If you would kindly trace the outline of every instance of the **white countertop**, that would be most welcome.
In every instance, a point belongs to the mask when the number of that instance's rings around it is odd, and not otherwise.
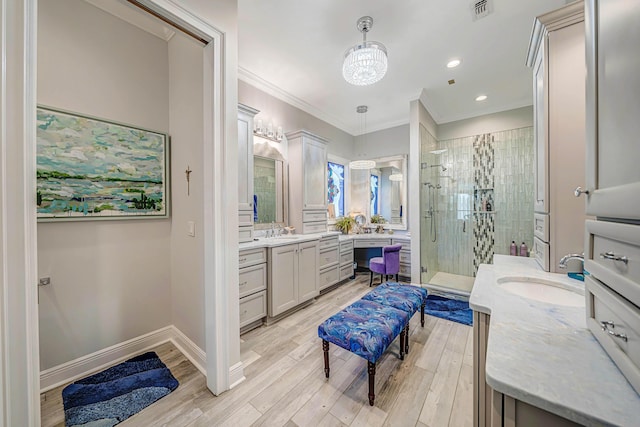
[[[359,239],[380,239],[385,238],[409,241],[410,237],[405,234],[396,233],[392,234],[385,233],[383,234],[372,233],[368,234],[353,234],[345,235],[337,231],[329,231],[322,233],[286,235],[278,237],[270,238],[261,237],[251,242],[239,243],[239,251],[250,249],[265,248],[274,247],[320,239],[320,238],[331,235],[339,236],[339,241],[345,241]]]
[[[493,389],[522,401],[582,424],[590,426],[602,425],[629,426],[640,426],[640,397],[629,384],[586,327],[585,307],[569,307],[540,302],[514,295],[498,286],[497,280],[503,277],[531,277],[561,282],[564,287],[584,294],[584,283],[560,274],[548,273],[541,270],[534,259],[497,255],[494,258],[494,265],[480,265],[470,299],[470,306],[474,310],[491,315],[486,360],[486,381]]]
[[[340,241],[356,240],[365,239],[393,239],[397,240],[410,241],[410,236],[396,232],[393,235],[386,232],[384,233],[350,234],[346,235],[342,234],[340,236]]]

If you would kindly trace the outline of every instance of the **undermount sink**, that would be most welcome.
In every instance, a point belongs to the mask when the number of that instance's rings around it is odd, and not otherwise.
[[[504,277],[497,280],[498,286],[504,290],[513,294],[529,299],[557,305],[573,307],[584,307],[585,303],[585,297],[578,293],[565,288],[561,283],[549,280],[529,277]]]

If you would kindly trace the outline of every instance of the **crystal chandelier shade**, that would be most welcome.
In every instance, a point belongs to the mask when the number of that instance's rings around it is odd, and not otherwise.
[[[373,24],[373,18],[366,16],[359,19],[357,23],[357,29],[363,33],[363,42],[347,49],[343,64],[343,76],[348,83],[359,86],[369,85],[377,82],[383,78],[386,73],[388,64],[386,47],[381,43],[366,40],[366,35]]]
[[[354,160],[356,161],[351,161],[349,164],[350,169],[358,169],[360,170],[371,169],[375,168],[376,164],[377,163],[373,160]]]

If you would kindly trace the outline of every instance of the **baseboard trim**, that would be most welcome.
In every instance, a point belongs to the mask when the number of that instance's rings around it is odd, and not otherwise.
[[[240,361],[229,368],[229,379],[230,389],[232,389],[236,386],[243,382],[246,378],[243,372],[243,363]]]
[[[194,365],[206,377],[206,353],[201,349],[174,325],[165,327],[73,360],[40,372],[41,393],[48,391],[59,386],[87,376],[132,357],[168,341],[172,342]]]

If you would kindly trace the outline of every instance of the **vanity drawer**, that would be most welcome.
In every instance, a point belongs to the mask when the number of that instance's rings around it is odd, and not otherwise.
[[[339,279],[340,281],[345,280],[353,276],[353,271],[354,271],[353,267],[353,263],[352,262],[348,264],[340,267],[339,274]]]
[[[302,234],[322,233],[327,231],[327,226],[326,221],[321,221],[319,222],[307,222],[303,223],[302,230]]]
[[[254,266],[243,268],[239,270],[239,297],[241,298],[261,290],[266,289],[266,278],[267,272],[266,263],[262,263]]]
[[[409,264],[411,263],[411,253],[406,251],[402,251],[401,249],[400,254],[400,263]]]
[[[391,239],[371,238],[366,238],[358,239],[358,238],[354,240],[354,248],[364,248],[379,247],[383,247],[391,244]]]
[[[586,222],[587,236],[587,245],[585,269],[602,282],[632,302],[635,306],[640,306],[640,225],[633,225],[590,220]]]
[[[261,319],[267,315],[267,304],[266,291],[261,291],[261,292],[242,298],[239,303],[240,327],[245,326],[257,320]]]
[[[339,241],[339,236],[335,235],[336,236],[333,235],[329,236],[325,236],[320,239],[319,246],[320,250],[331,247],[338,247]]]
[[[390,243],[394,245],[398,244],[402,245],[402,246],[401,250],[406,251],[410,251],[411,249],[411,243],[409,240],[399,239],[392,239],[392,243]]]
[[[411,276],[411,265],[409,264],[400,264],[399,269],[399,276],[408,277],[410,278]]]
[[[349,251],[353,251],[353,241],[345,241],[340,243],[340,250],[341,254]]]
[[[550,271],[550,263],[549,248],[549,244],[544,242],[537,237],[534,237],[532,250],[535,258],[539,265],[546,271]]]
[[[252,226],[253,224],[253,212],[251,211],[239,211],[239,226]]]
[[[261,263],[266,263],[266,248],[257,248],[255,249],[251,249],[243,250],[239,252],[239,268],[247,267],[253,265]]]
[[[339,276],[340,270],[338,266],[334,266],[336,267],[331,267],[327,269],[320,271],[319,278],[319,286],[320,290],[321,290],[338,282],[339,280]]]
[[[353,250],[351,250],[347,252],[341,252],[340,255],[340,265],[343,265],[347,263],[353,263],[354,258],[353,254]]]
[[[253,233],[254,231],[253,226],[242,226],[238,228],[239,236],[239,243],[242,243],[249,242],[253,241]]]
[[[339,249],[336,245],[336,247],[322,250],[320,250],[319,257],[319,268],[321,269],[329,265],[337,263],[339,258]]]
[[[303,211],[303,222],[313,222],[322,221],[326,222],[327,218],[327,216],[326,211],[322,210],[312,210],[308,211],[307,210]]]
[[[635,390],[640,394],[640,309],[629,302],[618,294],[609,289],[596,279],[586,276],[585,281],[587,289],[587,325],[592,333]]]
[[[534,236],[539,238],[544,242],[549,242],[549,215],[540,213],[534,213]]]

